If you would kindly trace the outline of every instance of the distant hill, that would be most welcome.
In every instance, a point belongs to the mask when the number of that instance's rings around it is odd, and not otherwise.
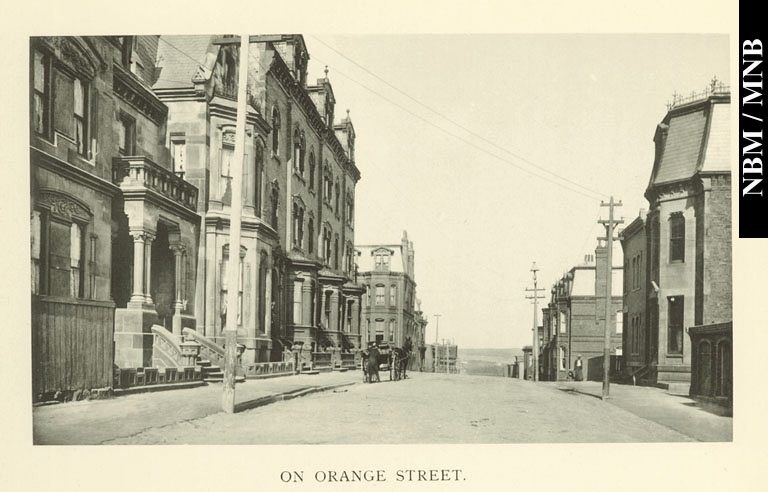
[[[510,363],[515,361],[515,357],[516,355],[520,361],[522,359],[523,353],[522,349],[516,348],[498,348],[476,349],[464,349],[459,347],[458,352],[458,356],[461,360],[470,361]]]

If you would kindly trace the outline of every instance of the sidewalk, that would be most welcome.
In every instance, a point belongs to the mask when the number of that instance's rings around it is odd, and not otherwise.
[[[699,441],[710,442],[729,442],[733,440],[732,417],[719,416],[704,410],[693,399],[683,396],[671,394],[662,389],[654,387],[625,385],[612,383],[610,387],[610,394],[607,402],[640,417],[657,423]],[[602,392],[602,383],[593,381],[563,382],[553,383],[559,390],[572,391],[600,399]]]
[[[106,400],[92,400],[37,407],[33,408],[33,444],[97,444],[117,438],[135,435],[147,429],[205,417],[221,411],[222,384],[209,384],[201,387],[128,395]],[[235,390],[236,412],[278,401],[293,398],[318,391],[328,390],[362,381],[360,371],[349,371],[342,373],[338,372],[280,377],[271,379],[249,380],[237,384]]]

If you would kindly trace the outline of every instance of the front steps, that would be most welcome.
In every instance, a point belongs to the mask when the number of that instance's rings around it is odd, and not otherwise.
[[[210,360],[198,358],[196,365],[200,368],[202,375],[202,380],[207,383],[216,383],[223,382],[224,376],[223,369],[216,365],[213,365]],[[245,382],[245,377],[240,375],[235,377],[235,382]]]

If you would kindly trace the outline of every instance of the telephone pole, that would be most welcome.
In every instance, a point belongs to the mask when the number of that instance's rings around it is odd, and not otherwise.
[[[526,288],[526,292],[533,292],[533,294],[526,296],[526,299],[533,299],[534,308],[533,319],[533,354],[532,358],[533,366],[533,381],[536,382],[539,378],[538,357],[539,349],[538,324],[537,314],[538,308],[538,299],[542,299],[545,298],[537,293],[546,289],[537,287],[537,273],[539,270],[534,260],[530,271],[533,272],[533,281],[534,285],[533,289]]]
[[[612,301],[612,275],[613,267],[612,262],[613,236],[615,225],[623,223],[623,220],[614,220],[614,207],[622,206],[622,201],[615,202],[612,195],[608,203],[601,201],[601,207],[609,207],[609,220],[599,220],[598,222],[604,225],[606,229],[606,236],[597,238],[600,240],[605,240],[607,249],[606,287],[605,312],[604,341],[603,374],[602,394],[600,399],[604,400],[609,396],[610,384],[609,378],[612,325],[611,321]]]
[[[439,358],[438,345],[439,323],[439,318],[443,315],[439,314],[432,315],[436,318],[436,331],[435,338],[434,361],[434,372],[437,373],[439,368],[439,362],[438,364]]]
[[[227,301],[225,333],[225,357],[222,402],[222,410],[228,413],[234,413],[236,365],[237,359],[237,328],[239,305],[238,299],[239,291],[240,270],[239,263],[242,203],[242,181],[245,144],[246,104],[247,92],[248,57],[250,39],[248,34],[240,36],[238,87],[235,144],[234,155],[230,165],[232,194],[230,214],[229,255],[227,277]]]

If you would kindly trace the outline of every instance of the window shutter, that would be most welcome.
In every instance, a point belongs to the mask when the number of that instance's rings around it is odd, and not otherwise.
[[[58,71],[55,71],[54,102],[54,126],[57,131],[71,138],[74,138],[74,81],[66,75]]]

